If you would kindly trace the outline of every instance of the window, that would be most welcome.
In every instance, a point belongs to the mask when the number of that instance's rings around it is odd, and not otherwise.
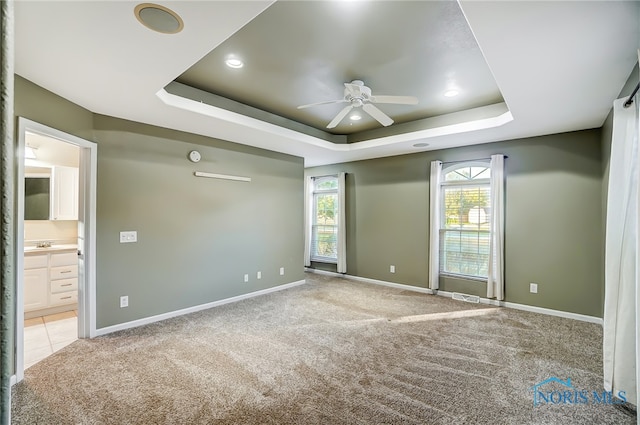
[[[316,261],[333,263],[337,263],[338,253],[338,229],[339,213],[338,176],[326,176],[313,178],[312,209],[311,236],[311,260]]]
[[[488,279],[490,245],[491,191],[490,181],[491,171],[489,162],[474,162],[472,163],[456,164],[443,169],[441,183],[440,233],[439,237],[440,247],[439,269],[441,275],[450,275],[481,279]]]

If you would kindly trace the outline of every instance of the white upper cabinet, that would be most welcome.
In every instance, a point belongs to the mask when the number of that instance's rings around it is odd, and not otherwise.
[[[79,201],[78,197],[79,191],[79,175],[78,168],[62,166],[54,166],[52,169],[52,180],[51,184],[52,188],[51,202],[50,206],[51,210],[50,217],[51,220],[78,220],[78,209]]]

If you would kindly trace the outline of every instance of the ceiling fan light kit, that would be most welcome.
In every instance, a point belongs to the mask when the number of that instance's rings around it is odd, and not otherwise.
[[[365,112],[385,127],[393,124],[394,120],[387,115],[373,104],[395,104],[414,105],[418,103],[418,98],[411,96],[395,96],[383,95],[373,96],[370,88],[364,85],[364,82],[360,80],[354,80],[349,83],[344,83],[344,98],[338,100],[326,101],[298,106],[298,109],[300,109],[327,104],[348,103],[333,119],[327,126],[328,129],[334,128],[347,116],[352,109],[361,107]],[[360,118],[351,118],[355,120]]]

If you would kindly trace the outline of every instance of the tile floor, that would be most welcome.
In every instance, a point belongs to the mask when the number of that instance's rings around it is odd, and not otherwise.
[[[24,327],[24,364],[26,369],[64,347],[77,340],[77,311],[69,311],[67,312],[25,320]]]

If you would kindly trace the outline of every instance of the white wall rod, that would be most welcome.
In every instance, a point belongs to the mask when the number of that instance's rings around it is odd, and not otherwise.
[[[202,177],[220,179],[238,181],[251,182],[251,178],[250,177],[246,177],[227,175],[202,172],[197,171],[193,174],[198,177]]]

